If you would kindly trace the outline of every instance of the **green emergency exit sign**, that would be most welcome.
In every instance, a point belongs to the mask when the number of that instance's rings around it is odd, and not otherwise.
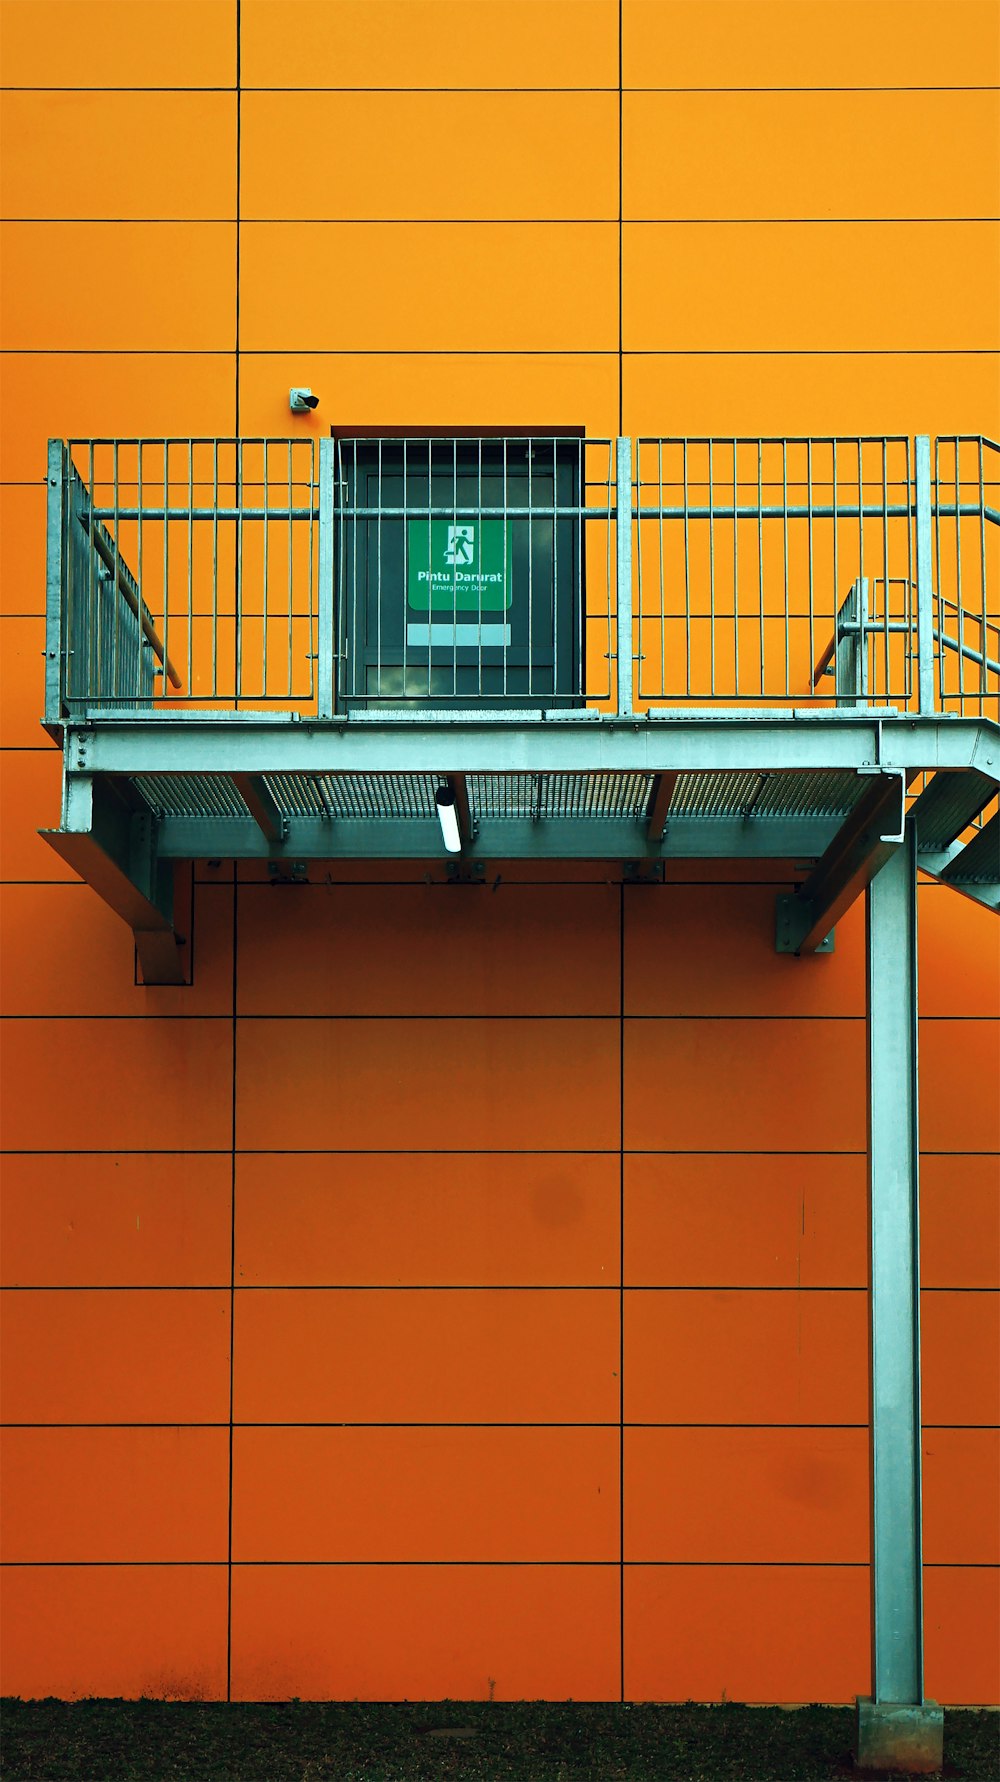
[[[506,611],[511,605],[512,569],[512,525],[501,518],[472,517],[455,519],[409,519],[407,525],[407,602],[412,611],[441,613]]]

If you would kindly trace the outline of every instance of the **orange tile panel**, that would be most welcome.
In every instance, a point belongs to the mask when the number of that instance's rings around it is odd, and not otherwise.
[[[682,1150],[863,1151],[865,1144],[865,1034],[863,1021],[806,1021],[795,1019],[684,1019],[628,1019],[624,1025],[624,1139],[627,1150]]]
[[[616,1429],[281,1429],[237,1429],[234,1448],[233,1551],[234,1561],[461,1562],[615,1562],[619,1554],[618,1433]]]
[[[39,827],[59,827],[62,781],[62,756],[57,747],[43,740],[41,746],[30,750],[7,751],[0,760],[0,881],[12,881],[80,883],[72,870],[38,834]]]
[[[63,353],[48,350],[38,353],[4,355],[1,408],[5,438],[0,463],[4,479],[11,481],[45,478],[47,438],[158,437],[169,435],[232,435],[235,425],[235,362],[232,354],[128,353]],[[44,571],[37,608],[20,606],[17,610],[27,611],[44,609]],[[39,536],[44,553],[44,506],[40,504]]]
[[[638,91],[624,95],[624,214],[627,219],[707,220],[917,218],[996,217],[1000,203],[1000,110],[996,91],[885,91],[800,89],[770,90],[704,91]]]
[[[920,1168],[921,1200],[921,1269],[924,1286],[1000,1288],[1000,1169],[996,1156],[937,1156],[922,1156]]]
[[[233,1571],[233,1699],[254,1701],[313,1700],[610,1700],[618,1696],[619,1572],[614,1566],[240,1566]]]
[[[244,890],[239,899],[239,1011],[244,1014],[306,1014],[503,1015],[510,1014],[617,1015],[619,1003],[619,894],[616,886],[507,886],[486,898],[449,895],[453,888],[437,886],[314,886],[282,899],[269,886]]]
[[[682,1423],[864,1424],[867,1419],[867,1300],[862,1292],[727,1290],[628,1291],[625,1300],[623,1377],[626,1421]]]
[[[48,1566],[7,1568],[3,1584],[3,1614],[0,1618],[0,1671],[3,1693],[28,1698],[54,1696],[66,1700],[105,1695],[130,1699],[226,1700],[227,1578],[226,1566]]]
[[[280,91],[246,92],[241,105],[241,214],[244,219],[391,220],[571,220],[618,219],[618,101],[615,92],[466,92]],[[406,176],[400,180],[399,144],[406,144]],[[331,152],[337,155],[339,176],[331,182]]]
[[[925,1425],[996,1425],[1000,1420],[1000,1293],[985,1291],[937,1291],[924,1291],[921,1296],[922,1414]]]
[[[889,88],[984,85],[1000,79],[1000,45],[995,7],[987,0],[963,0],[960,6],[942,6],[939,0],[698,0],[623,0],[623,74],[626,87],[703,88]],[[897,146],[900,159],[907,145]]]
[[[0,613],[4,616],[43,615],[45,608],[45,587],[46,515],[45,488],[40,483],[37,487],[0,486]]]
[[[624,1457],[625,1559],[630,1562],[857,1564],[868,1560],[868,1435],[865,1429],[688,1429],[626,1429]]]
[[[928,1152],[1000,1152],[1000,1023],[989,1019],[952,1020],[938,1019],[921,1022],[919,1040],[920,1064],[920,1144]]]
[[[241,230],[241,346],[248,351],[293,350],[309,354],[336,339],[347,351],[610,351],[617,345],[618,262],[616,225],[598,222],[541,224],[489,223],[245,223]],[[309,266],[309,278],[288,279],[289,266]],[[468,406],[461,391],[450,391],[450,404]]]
[[[227,1559],[229,1471],[228,1430],[180,1428],[166,1429],[13,1429],[3,1433],[4,1562],[219,1562]]]
[[[1000,425],[1000,355],[976,352],[755,352],[736,356],[721,352],[628,352],[623,363],[625,433],[730,436],[734,435],[915,434],[921,432],[983,432],[994,437]]]
[[[192,921],[183,923],[194,946],[193,982],[181,988],[137,984],[132,930],[89,887],[77,882],[70,885],[10,885],[0,888],[0,903],[9,951],[0,990],[4,1015],[229,1015],[232,1002],[232,890],[224,885],[197,888]],[[191,869],[181,866],[179,877]]]
[[[456,1155],[240,1155],[236,1163],[236,1279],[242,1285],[423,1285],[474,1286],[614,1285],[619,1277],[619,1161],[616,1155],[478,1154]]]
[[[788,885],[713,887],[667,884],[662,887],[631,887],[625,891],[625,1009],[629,1015],[864,1015],[864,900],[853,907],[837,927],[834,954],[801,960],[774,952],[775,901]]]
[[[44,707],[44,654],[45,626],[42,618],[6,618],[0,619],[0,674],[3,686],[3,698],[0,702],[0,749],[38,748],[46,740],[39,723]]]
[[[10,222],[0,230],[0,241],[5,263],[5,298],[0,318],[4,349],[50,352],[221,352],[234,346],[236,301],[235,224],[225,223]],[[130,379],[138,379],[141,369],[133,363],[128,369]],[[44,420],[51,433],[53,417],[48,413]],[[190,432],[194,422],[188,420],[183,431]]]
[[[864,1156],[752,1155],[630,1155],[624,1160],[624,1280],[632,1286],[864,1287],[867,1281],[867,1209],[866,1162]]]
[[[865,1565],[628,1566],[624,1581],[625,1697],[630,1700],[671,1702],[731,1700],[748,1703],[847,1702],[868,1688],[869,1636],[868,1569]]]
[[[602,1422],[618,1415],[618,1295],[599,1291],[495,1291],[479,1289],[471,1291],[240,1291],[236,1300],[235,1416],[239,1422]]]
[[[111,92],[100,88],[82,92],[7,92],[0,121],[0,211],[5,219],[214,220],[236,216],[236,95],[230,92]]]
[[[231,1070],[231,1023],[212,1019],[90,1019],[85,1029],[73,1020],[27,1018],[5,1021],[0,1066],[5,1093],[3,1144],[8,1150],[114,1150],[169,1149],[181,1143],[193,1150],[227,1149],[231,1140],[232,1087]],[[61,1060],[56,1093],[53,1074],[56,1060]]]
[[[293,1139],[301,1149],[554,1149],[605,1150],[618,1144],[618,1028],[614,1021],[405,1019],[287,1019],[241,1021],[237,1045],[237,1142],[240,1149],[288,1150]]]
[[[241,79],[245,87],[410,88],[512,88],[617,87],[618,78],[618,16],[615,0],[494,0],[487,8],[463,6],[459,28],[452,0],[423,0],[418,8],[409,0],[339,0],[334,8],[324,0],[243,0]]]
[[[158,0],[156,4],[139,6],[132,0],[2,0],[4,84],[13,87],[113,88],[210,87],[234,85],[236,65],[236,0]]]
[[[964,897],[951,895],[948,888],[921,881],[921,895],[918,902],[919,956],[919,1007],[923,1016],[985,1016],[1000,1018],[1000,934],[992,912]]]
[[[189,1423],[225,1421],[229,1413],[229,1294],[221,1291],[5,1290],[3,1296],[2,1404],[5,1423]]]
[[[617,353],[555,353],[337,354],[309,351],[294,353],[240,353],[241,420],[253,432],[322,437],[329,431],[332,402],[347,426],[373,426],[418,432],[424,426],[443,426],[474,433],[483,426],[505,428],[515,433],[528,428],[564,429],[585,427],[592,436],[611,437],[617,432],[618,396]],[[302,383],[320,394],[321,406],[308,417],[291,416],[288,409],[288,389]]]
[[[922,1487],[924,1561],[930,1565],[1000,1565],[1000,1431],[993,1429],[938,1429],[924,1433]]]
[[[229,1156],[140,1152],[115,1155],[44,1153],[5,1156],[0,1171],[0,1255],[4,1284],[15,1286],[227,1286],[230,1278],[231,1220],[231,1162]]]
[[[939,222],[889,223],[625,224],[623,240],[624,345],[628,351],[804,351],[995,350],[1000,342],[996,296],[1000,265],[1000,241],[993,223]],[[948,264],[950,277],[938,282],[936,302],[928,307],[922,281],[911,276],[914,264]],[[864,277],[846,277],[850,267],[863,268]]]
[[[931,1567],[924,1571],[925,1688],[928,1696],[948,1705],[981,1705],[994,1708],[1000,1698],[1000,1575],[995,1568]]]

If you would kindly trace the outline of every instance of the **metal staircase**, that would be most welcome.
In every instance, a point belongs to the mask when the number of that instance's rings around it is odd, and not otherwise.
[[[872,1700],[859,1702],[858,1761],[904,1770],[940,1768],[942,1712],[924,1698],[921,1576],[917,1073],[917,867],[982,905],[1000,910],[1000,447],[981,438],[902,439],[591,441],[553,440],[282,441],[52,442],[49,458],[46,726],[63,747],[63,821],[44,838],[132,927],[145,983],[183,981],[183,864],[199,858],[266,861],[273,876],[300,880],[335,858],[420,858],[465,879],[508,857],[602,858],[629,877],[656,878],[681,858],[750,857],[780,862],[798,887],[778,900],[775,947],[788,954],[823,954],[844,909],[866,894],[871,1328]]]

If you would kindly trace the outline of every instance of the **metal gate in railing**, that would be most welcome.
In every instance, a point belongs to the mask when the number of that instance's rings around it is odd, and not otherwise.
[[[910,711],[1000,715],[1000,446],[982,437],[674,438],[482,437],[460,438],[52,441],[49,461],[46,721],[107,713],[260,710],[323,717],[473,709],[501,717],[525,709],[631,715],[665,707],[796,708],[875,703]]]

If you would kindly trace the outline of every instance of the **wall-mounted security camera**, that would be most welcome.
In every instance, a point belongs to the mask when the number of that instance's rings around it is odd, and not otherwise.
[[[295,413],[306,413],[316,409],[319,404],[319,398],[308,387],[292,387],[289,393],[289,402],[290,410]]]

